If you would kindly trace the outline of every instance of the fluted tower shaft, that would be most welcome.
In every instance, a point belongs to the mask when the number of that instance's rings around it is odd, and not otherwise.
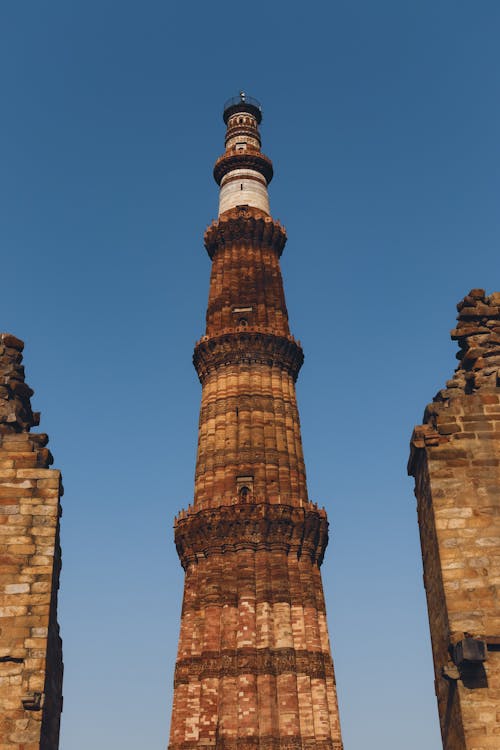
[[[181,750],[209,746],[229,750],[300,748],[342,749],[334,675],[328,635],[320,569],[328,538],[326,513],[308,500],[295,383],[303,358],[301,346],[290,333],[279,260],[286,241],[285,229],[271,218],[267,188],[273,174],[272,163],[260,150],[260,105],[242,95],[225,106],[224,117],[227,127],[224,153],[216,162],[213,175],[220,186],[219,217],[205,232],[205,246],[213,262],[205,334],[195,347],[194,362],[202,387],[194,503],[175,520],[176,545],[185,573],[185,587],[175,679],[170,750]]]

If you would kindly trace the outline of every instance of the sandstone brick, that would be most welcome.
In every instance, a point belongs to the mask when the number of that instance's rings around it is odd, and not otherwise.
[[[499,588],[500,582],[500,517],[498,513],[498,499],[500,495],[500,435],[495,417],[500,396],[500,388],[496,377],[491,377],[500,364],[500,353],[491,323],[498,321],[498,308],[493,306],[482,290],[473,290],[458,307],[460,321],[451,336],[459,341],[459,365],[453,378],[432,405],[426,409],[426,426],[415,429],[408,471],[414,475],[424,567],[424,577],[428,604],[438,703],[444,750],[487,750],[497,746],[500,723],[495,709],[500,699],[500,660],[498,652],[489,651],[486,663],[461,672],[457,682],[443,679],[443,668],[450,664],[450,648],[465,637],[473,636],[487,641],[500,632]],[[470,318],[482,316],[483,326],[478,337],[477,324],[471,325]],[[449,428],[455,422],[465,428],[460,434]],[[417,442],[422,430],[425,437],[424,442]],[[469,363],[475,361],[473,374]]]
[[[5,593],[10,594],[16,594],[29,592],[30,588],[29,584],[24,583],[20,584],[10,584],[5,586],[4,589]]]
[[[0,655],[6,661],[0,661],[0,750],[57,750],[61,705],[62,661],[55,609],[57,598],[59,559],[59,502],[60,472],[47,468],[50,455],[46,448],[47,436],[33,434],[28,430],[39,422],[29,403],[31,389],[23,387],[19,347],[14,356],[1,345],[6,342],[5,335],[0,334],[0,369],[11,372],[15,378],[11,383],[7,382],[7,400],[0,401]],[[39,710],[25,710],[22,701],[29,693],[44,693],[44,701]],[[45,733],[42,739],[42,719]]]

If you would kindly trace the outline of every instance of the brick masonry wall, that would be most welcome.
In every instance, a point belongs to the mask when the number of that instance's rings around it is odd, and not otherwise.
[[[0,334],[0,648],[0,750],[57,750],[62,699],[62,650],[57,621],[57,595],[61,557],[59,539],[60,498],[62,491],[60,472],[49,467],[53,459],[47,447],[47,435],[31,434],[28,430],[38,422],[38,415],[32,413],[29,398],[33,392],[24,384],[24,371],[21,364],[23,343],[12,336]]]
[[[474,289],[458,306],[458,324],[451,337],[459,343],[459,365],[454,375],[426,409],[423,424],[415,429],[412,439],[409,472],[414,476],[435,672],[435,684],[444,750],[491,750],[500,748],[500,396],[500,294],[485,295],[484,290]],[[487,647],[485,662],[459,662],[455,646],[465,638],[482,641]]]

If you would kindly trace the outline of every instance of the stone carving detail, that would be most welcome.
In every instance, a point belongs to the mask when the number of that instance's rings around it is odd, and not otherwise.
[[[205,246],[210,257],[213,258],[218,248],[238,242],[249,243],[256,246],[273,248],[277,254],[281,256],[287,239],[286,230],[279,222],[274,220],[264,212],[256,208],[247,206],[239,206],[225,212],[218,220],[213,222],[206,230],[204,238]]]
[[[30,399],[34,392],[24,381],[24,368],[22,364],[22,353],[24,346],[23,342],[10,334],[2,333],[0,337],[0,432],[10,431],[15,432],[29,432],[30,428],[39,424],[40,414],[32,411]]]
[[[308,555],[314,563],[321,565],[328,540],[328,524],[325,511],[317,508],[310,502],[305,508],[276,504],[239,504],[194,512],[177,518],[175,524],[175,538],[177,549],[182,566],[186,569],[190,563],[214,553],[232,552],[243,549],[252,549],[280,550],[297,556]]]
[[[288,371],[295,381],[304,359],[302,348],[292,337],[282,337],[255,331],[244,332],[236,331],[199,341],[196,346],[193,357],[193,362],[202,383],[207,375],[215,369],[224,365],[239,363],[261,363],[271,365],[276,365]]]
[[[229,738],[219,734],[210,742],[205,742],[203,746],[210,747],[214,750],[343,750],[343,743],[330,739],[317,740],[315,737],[287,736],[280,737],[271,735],[261,736],[240,736],[236,738]],[[169,744],[169,750],[199,750],[200,742],[195,740]]]
[[[304,674],[311,678],[315,678],[324,680],[328,677],[335,681],[332,659],[329,653],[300,650],[296,651],[292,648],[270,649],[247,648],[239,650],[225,650],[220,653],[205,653],[199,656],[178,660],[175,669],[174,686],[196,680],[212,677],[235,677],[242,674],[262,675],[267,674],[275,676],[287,673]]]

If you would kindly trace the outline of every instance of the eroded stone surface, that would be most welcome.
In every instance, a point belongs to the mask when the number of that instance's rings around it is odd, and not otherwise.
[[[473,289],[458,305],[458,323],[451,335],[459,344],[459,364],[453,376],[425,410],[423,425],[416,428],[412,437],[409,471],[415,478],[415,484],[435,671],[436,689],[444,750],[489,750],[500,747],[500,526],[500,293],[486,296],[484,290]],[[454,646],[468,636],[487,643],[487,661],[461,665],[458,669],[453,660]]]
[[[0,433],[4,431],[25,431],[39,424],[39,414],[32,412],[30,398],[34,393],[24,381],[24,368],[22,364],[22,353],[24,345],[21,340],[10,334],[2,333],[0,337]]]
[[[60,496],[62,492],[60,472],[49,467],[52,462],[46,435],[29,434],[29,428],[39,422],[31,410],[30,398],[32,391],[24,383],[24,371],[21,363],[23,343],[9,334],[0,334],[0,673],[0,750],[57,750],[62,699],[62,652],[57,619],[57,595],[61,557],[59,539]]]

